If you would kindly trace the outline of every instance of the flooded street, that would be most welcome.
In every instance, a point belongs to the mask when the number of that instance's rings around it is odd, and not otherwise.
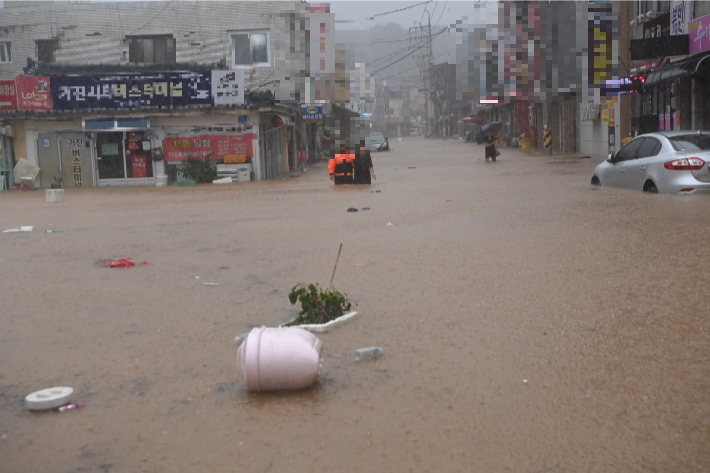
[[[370,187],[332,187],[323,163],[297,178],[197,188],[66,189],[66,202],[46,205],[44,192],[0,192],[0,230],[34,224],[33,233],[0,234],[0,472],[42,472],[435,472],[710,471],[710,272],[707,265],[710,200],[705,196],[646,195],[640,192],[590,188],[589,179],[598,160],[531,155],[503,147],[499,163],[483,162],[483,145],[409,137],[392,143],[393,152],[372,154],[378,180]],[[256,326],[280,324],[296,314],[286,295],[296,282],[328,284],[340,242],[343,248],[333,286],[355,300],[361,318],[319,337],[325,345],[320,381],[306,392],[250,396],[236,371],[234,337]],[[29,413],[24,407],[24,395],[51,386],[72,386],[85,408],[74,412]],[[151,264],[127,269],[105,269],[95,262],[125,256]],[[353,362],[355,348],[381,346],[385,356],[373,361]]]

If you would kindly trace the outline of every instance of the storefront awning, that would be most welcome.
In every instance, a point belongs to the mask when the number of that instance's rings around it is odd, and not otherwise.
[[[276,114],[281,120],[283,124],[283,126],[293,126],[294,124],[293,120],[287,116],[285,115],[280,114]]]
[[[652,85],[669,80],[685,77],[696,73],[702,63],[706,63],[710,61],[705,61],[710,55],[706,53],[706,54],[684,59],[683,61],[666,65],[649,73],[645,81],[646,86]]]

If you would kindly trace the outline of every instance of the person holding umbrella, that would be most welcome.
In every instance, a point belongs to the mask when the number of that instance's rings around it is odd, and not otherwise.
[[[490,158],[494,163],[496,160],[496,151],[497,153],[496,147],[498,140],[497,136],[493,136],[489,131],[485,135],[485,159],[487,162]]]
[[[491,159],[492,161],[496,161],[496,158],[499,153],[496,148],[496,145],[498,141],[498,134],[502,128],[502,124],[499,122],[493,122],[485,125],[480,129],[476,136],[477,144],[485,143],[485,160]]]

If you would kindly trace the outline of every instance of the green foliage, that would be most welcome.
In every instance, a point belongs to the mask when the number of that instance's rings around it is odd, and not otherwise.
[[[187,179],[191,179],[199,183],[210,183],[217,178],[216,166],[210,163],[208,159],[212,156],[212,152],[203,159],[188,158],[187,162],[178,168],[178,171]]]
[[[350,310],[351,306],[346,294],[341,293],[334,290],[330,292],[323,291],[317,284],[307,284],[299,283],[293,287],[289,295],[289,300],[293,306],[299,301],[301,305],[301,310],[298,316],[295,320],[288,324],[290,326],[308,324],[323,324],[335,319]]]

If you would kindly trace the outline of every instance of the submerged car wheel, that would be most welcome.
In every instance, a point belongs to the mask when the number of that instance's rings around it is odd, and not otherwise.
[[[599,179],[596,175],[593,175],[592,179],[591,180],[591,184],[597,186],[601,186],[601,183]]]
[[[644,185],[644,187],[643,191],[647,193],[656,194],[658,193],[658,190],[655,184],[651,181],[647,181]]]

